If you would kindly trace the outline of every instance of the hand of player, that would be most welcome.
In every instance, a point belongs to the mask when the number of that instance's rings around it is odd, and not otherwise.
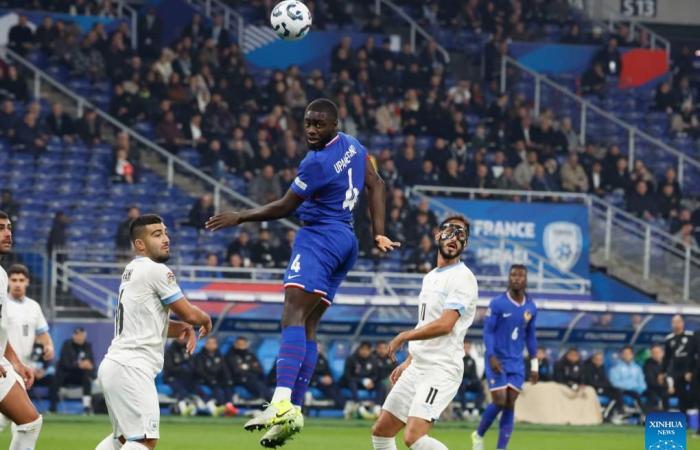
[[[400,350],[404,343],[405,343],[404,332],[398,334],[395,338],[392,339],[388,346],[388,356],[392,362],[396,362],[396,352]]]
[[[386,253],[400,247],[402,243],[398,242],[391,241],[388,237],[381,235],[376,235],[374,238],[376,248],[385,253]]]
[[[241,223],[241,216],[240,212],[232,211],[221,213],[213,217],[209,218],[205,225],[206,229],[210,231],[215,231],[219,229],[236,226]]]
[[[489,363],[491,368],[494,372],[498,374],[502,373],[502,368],[500,360],[494,355],[491,355],[489,359]]]
[[[52,360],[54,357],[54,349],[52,345],[46,345],[44,348],[43,355],[43,359],[46,361]]]
[[[33,369],[25,365],[20,363],[15,368],[15,370],[19,376],[23,379],[25,386],[26,390],[30,390],[33,385],[35,378]]]
[[[206,336],[210,333],[212,328],[212,323],[211,318],[208,314],[207,317],[207,322],[199,328],[199,337],[200,339]]]
[[[193,327],[187,326],[189,327],[184,328],[182,332],[179,337],[186,339],[186,352],[191,355],[193,354],[196,346],[197,335],[195,333]]]
[[[530,382],[533,384],[537,384],[539,380],[539,373],[536,371],[531,371],[530,374]]]
[[[389,379],[392,385],[394,385],[399,379],[403,372],[407,367],[402,364],[398,366],[391,372]]]

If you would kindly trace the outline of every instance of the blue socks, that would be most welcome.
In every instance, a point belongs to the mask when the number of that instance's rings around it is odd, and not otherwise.
[[[294,387],[305,359],[306,351],[307,347],[305,329],[303,326],[291,326],[282,330],[281,340],[281,344],[276,364],[276,380],[277,388],[287,388],[291,391]]]
[[[497,449],[506,449],[512,433],[514,425],[514,409],[503,408],[499,424],[499,437],[497,447]]]
[[[316,341],[306,341],[306,351],[304,360],[293,388],[291,402],[296,406],[303,406],[305,395],[307,391],[314,372],[318,356],[318,349]]]
[[[482,437],[483,437],[501,410],[502,409],[492,403],[487,406],[487,407],[484,411],[482,418],[477,429],[477,434]]]

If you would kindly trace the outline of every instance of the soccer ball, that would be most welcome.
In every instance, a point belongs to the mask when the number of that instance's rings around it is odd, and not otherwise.
[[[302,38],[309,32],[312,22],[312,17],[310,11],[301,1],[293,0],[285,0],[278,3],[271,12],[270,21],[272,27],[279,37],[285,40],[297,40]]]

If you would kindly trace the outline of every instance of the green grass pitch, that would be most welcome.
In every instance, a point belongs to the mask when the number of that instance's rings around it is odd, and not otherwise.
[[[644,450],[644,427],[620,426],[578,427],[548,427],[517,424],[509,448],[513,450]],[[161,427],[161,439],[157,448],[165,450],[216,449],[257,450],[262,449],[257,442],[262,433],[249,433],[242,430],[243,419],[163,417]],[[286,450],[358,450],[371,449],[370,436],[370,422],[317,419],[309,418],[303,432],[282,448]],[[74,416],[46,415],[44,425],[36,450],[93,450],[96,444],[111,431],[107,416],[82,417]],[[432,435],[447,445],[450,450],[471,450],[470,434],[476,423],[438,423]],[[497,428],[492,428],[486,438],[486,450],[494,450],[497,437]],[[700,450],[700,441],[689,434],[687,450]],[[7,448],[10,440],[9,429],[0,434],[0,448]],[[405,449],[403,442],[398,441],[398,449]]]

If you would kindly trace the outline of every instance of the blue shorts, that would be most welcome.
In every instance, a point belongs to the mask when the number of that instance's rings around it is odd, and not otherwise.
[[[523,385],[525,381],[525,377],[524,370],[516,371],[509,371],[504,367],[502,372],[497,374],[493,372],[487,360],[485,370],[485,374],[489,391],[494,391],[504,389],[510,387],[518,391],[522,391]]]
[[[357,240],[354,233],[350,227],[341,225],[315,225],[301,228],[296,236],[291,257],[284,276],[284,286],[300,288],[307,292],[319,294],[324,301],[330,304],[335,296],[338,288],[356,262],[358,251]]]

